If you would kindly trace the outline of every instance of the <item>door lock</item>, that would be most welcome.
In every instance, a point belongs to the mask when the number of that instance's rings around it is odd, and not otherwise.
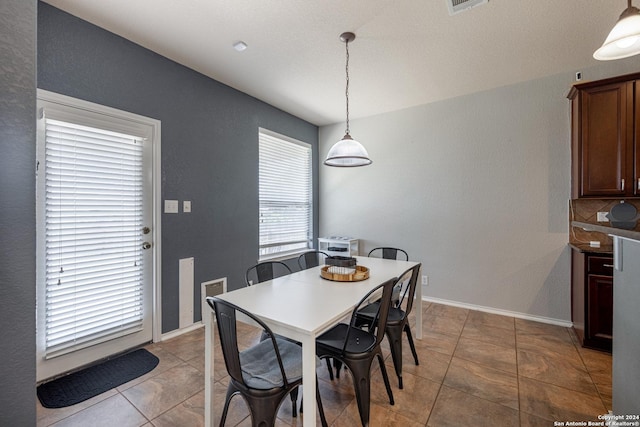
[[[150,231],[150,228],[145,226],[142,230],[143,234],[145,234],[145,235],[150,233],[151,229]]]

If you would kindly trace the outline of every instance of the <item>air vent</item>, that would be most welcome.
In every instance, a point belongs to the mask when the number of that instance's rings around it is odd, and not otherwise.
[[[467,10],[486,3],[490,0],[446,0],[450,16]]]

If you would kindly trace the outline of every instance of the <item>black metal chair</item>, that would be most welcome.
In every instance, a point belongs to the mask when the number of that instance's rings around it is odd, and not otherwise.
[[[378,258],[400,260],[408,261],[409,259],[407,252],[403,250],[398,248],[388,247],[380,247],[372,249],[369,253],[367,257],[376,257]]]
[[[321,358],[332,358],[347,367],[352,374],[358,408],[363,426],[368,426],[370,413],[370,373],[373,360],[377,357],[391,405],[395,404],[384,362],[380,345],[385,333],[385,326],[390,308],[392,291],[397,279],[392,279],[374,288],[366,294],[354,309],[352,313],[350,324],[341,323],[331,328],[316,339],[316,354]],[[382,298],[374,317],[367,330],[356,327],[356,313],[369,298],[382,288]]]
[[[397,293],[401,295],[400,299],[396,302],[392,302],[385,328],[386,335],[389,342],[390,347],[395,370],[399,381],[399,388],[403,390],[402,371],[402,336],[403,332],[406,334],[414,360],[416,365],[419,365],[418,358],[413,339],[408,317],[412,309],[421,263],[405,271],[400,277],[394,289],[394,295]],[[372,324],[375,320],[375,317],[378,310],[379,302],[377,301],[364,307],[356,313],[356,323],[359,327]]]
[[[329,255],[321,251],[310,251],[300,255],[297,260],[299,266],[302,271],[309,268],[316,267],[324,263],[324,259]]]
[[[298,345],[274,335],[268,326],[251,313],[230,303],[215,297],[207,297],[206,300],[215,313],[225,365],[230,378],[227,390],[225,403],[219,426],[224,426],[228,412],[230,400],[237,394],[242,395],[251,411],[252,427],[265,427],[274,426],[277,413],[283,399],[289,394],[293,393],[302,384],[302,348]],[[240,312],[249,317],[261,327],[269,338],[241,352],[238,347],[236,323],[236,312]],[[316,397],[322,425],[327,426],[318,387],[316,385]]]
[[[292,271],[285,263],[277,261],[266,261],[257,264],[249,268],[245,274],[245,279],[247,286],[249,286],[266,281],[292,273]]]

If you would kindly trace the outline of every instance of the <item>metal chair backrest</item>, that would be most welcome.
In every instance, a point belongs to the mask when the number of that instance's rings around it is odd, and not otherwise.
[[[273,333],[267,325],[253,314],[231,303],[215,297],[207,297],[206,300],[210,307],[214,310],[225,364],[227,371],[234,380],[250,388],[243,379],[242,370],[240,362],[237,334],[236,321],[236,312],[241,312],[255,322],[266,331],[266,335],[271,340],[280,369],[283,382],[283,387],[287,387],[288,383],[280,353]]]
[[[417,265],[405,271],[399,278],[398,283],[403,283],[408,277],[409,281],[408,287],[407,285],[401,295],[399,300],[396,304],[396,307],[400,308],[407,295],[408,297],[405,310],[406,317],[411,312],[412,308],[415,298],[415,291],[418,281],[419,274],[421,266],[421,263],[418,263]]]
[[[374,348],[380,345],[385,335],[385,327],[388,317],[389,311],[391,304],[391,298],[394,286],[397,282],[397,278],[393,278],[377,286],[367,293],[355,307],[351,315],[350,326],[356,329],[356,313],[364,304],[368,304],[371,296],[376,293],[382,288],[382,294],[378,308],[373,320],[367,327],[368,332],[375,334],[376,340]],[[349,340],[351,328],[349,328],[344,341],[342,351],[344,353]]]
[[[322,263],[324,263],[324,259],[329,255],[321,251],[310,251],[305,253],[304,253],[299,256],[297,261],[299,266],[301,270],[304,270],[310,268],[319,266]]]
[[[368,257],[376,257],[386,259],[391,259],[395,260],[398,259],[408,261],[409,259],[407,252],[401,249],[392,247],[378,247],[373,249],[369,252]]]
[[[257,264],[249,268],[245,274],[245,279],[247,286],[249,286],[266,281],[292,273],[291,269],[283,262],[275,261],[266,261]]]

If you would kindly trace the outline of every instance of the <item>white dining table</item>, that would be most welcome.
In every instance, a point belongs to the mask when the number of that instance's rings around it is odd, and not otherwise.
[[[315,338],[347,316],[364,295],[376,286],[390,279],[400,276],[403,272],[417,264],[417,262],[364,257],[356,257],[357,264],[369,268],[369,278],[358,282],[340,282],[323,279],[320,274],[320,267],[316,267],[294,273],[255,285],[225,293],[217,297],[234,304],[254,314],[268,325],[274,333],[296,340],[302,344],[303,362],[303,396],[315,396],[316,381]],[[211,309],[202,315],[205,325],[205,426],[213,427],[214,417],[213,409],[214,363],[215,315]],[[422,339],[422,286],[416,286],[416,339]],[[316,398],[307,398],[303,400],[304,414],[316,414],[317,407]],[[316,415],[304,417],[304,427],[315,426]]]

